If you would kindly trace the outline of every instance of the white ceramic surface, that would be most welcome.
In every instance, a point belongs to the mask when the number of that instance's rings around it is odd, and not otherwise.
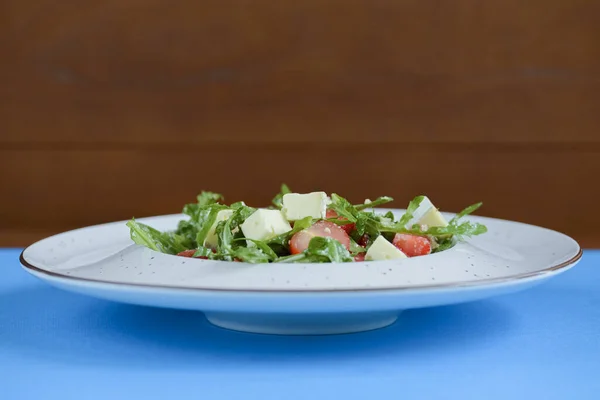
[[[527,288],[559,273],[576,264],[581,256],[580,246],[572,239],[555,231],[515,222],[481,217],[469,217],[473,221],[486,224],[489,230],[487,234],[470,239],[445,252],[417,258],[372,262],[329,264],[247,264],[184,258],[158,253],[132,243],[124,221],[79,229],[47,238],[28,247],[21,255],[21,262],[27,271],[55,286],[68,290],[111,300],[136,304],[203,311],[210,322],[221,327],[250,332],[281,334],[326,334],[355,332],[379,328],[393,323],[401,310],[471,301]],[[139,219],[160,230],[174,229],[182,214]],[[400,215],[402,210],[391,210]]]

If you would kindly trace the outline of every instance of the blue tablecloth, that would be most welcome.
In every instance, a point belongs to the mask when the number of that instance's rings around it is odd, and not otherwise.
[[[60,291],[38,281],[20,268],[17,249],[5,249],[0,252],[0,398],[5,400],[22,399],[237,399],[284,400],[307,399],[487,399],[600,399],[600,251],[586,251],[582,262],[572,270],[534,289],[508,296],[462,305],[407,311],[393,327],[361,334],[323,337],[277,337],[230,332],[209,325],[200,313],[117,304]]]

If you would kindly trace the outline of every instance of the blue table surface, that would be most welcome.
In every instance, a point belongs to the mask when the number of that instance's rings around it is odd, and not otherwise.
[[[246,334],[227,331],[212,326],[197,312],[160,309],[118,304],[61,291],[48,286],[22,270],[18,261],[19,249],[2,249],[0,256],[0,398],[7,399],[210,399],[438,399],[600,399],[600,251],[586,251],[580,264],[573,269],[531,290],[479,302],[405,312],[396,324],[388,328],[361,334],[314,337],[283,337]]]

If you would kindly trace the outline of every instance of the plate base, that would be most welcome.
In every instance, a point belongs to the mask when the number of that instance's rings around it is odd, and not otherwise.
[[[326,313],[320,314],[316,313],[310,314],[268,314],[209,313],[204,314],[210,323],[221,328],[242,332],[277,335],[325,335],[355,333],[382,328],[392,324],[397,320],[399,311],[392,312],[352,313],[330,314]]]

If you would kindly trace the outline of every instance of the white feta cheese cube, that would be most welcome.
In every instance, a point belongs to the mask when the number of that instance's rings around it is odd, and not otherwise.
[[[282,201],[283,203],[282,212],[287,220],[294,221],[307,217],[318,218],[326,218],[328,199],[326,192],[313,192],[308,194],[290,193],[284,195]]]
[[[429,227],[444,227],[448,225],[448,223],[440,212],[436,208],[432,208],[417,222],[418,224],[425,225]]]
[[[245,220],[241,227],[243,233],[246,238],[256,240],[267,240],[279,235],[287,232],[292,229],[288,221],[284,217],[282,213],[278,210],[258,209]]]
[[[215,232],[218,223],[226,220],[230,218],[234,211],[229,209],[218,211],[215,221],[209,230],[203,244],[203,246],[215,248],[218,244],[218,238]]]
[[[371,244],[365,256],[365,261],[372,261],[385,260],[407,258],[405,254],[381,235]]]
[[[435,206],[431,202],[428,197],[424,197],[424,198],[417,209],[413,214],[413,218],[405,225],[409,228],[416,224],[422,225],[426,225],[429,227],[443,227],[449,225],[445,219]]]

